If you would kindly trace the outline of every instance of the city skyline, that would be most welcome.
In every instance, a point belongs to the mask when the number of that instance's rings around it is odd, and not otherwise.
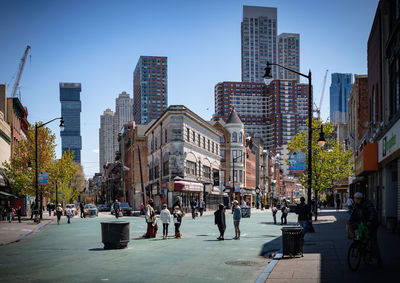
[[[118,6],[108,1],[96,1],[96,13],[90,13],[93,2],[71,1],[67,3],[55,3],[44,1],[32,3],[28,1],[4,2],[5,15],[0,21],[4,50],[0,56],[3,67],[0,71],[0,81],[12,84],[12,79],[27,43],[32,46],[31,55],[27,61],[20,85],[22,104],[28,107],[28,120],[32,124],[38,121],[46,121],[59,115],[58,81],[78,81],[82,83],[82,130],[83,134],[82,162],[87,178],[98,171],[98,137],[99,117],[105,109],[111,107],[115,98],[114,94],[125,90],[132,94],[132,72],[139,57],[143,55],[160,54],[168,56],[168,88],[169,104],[185,104],[204,119],[211,119],[214,107],[214,86],[220,81],[240,81],[241,72],[240,47],[240,25],[244,5],[276,7],[278,12],[278,33],[291,32],[301,34],[300,71],[304,73],[311,69],[313,73],[314,100],[319,101],[325,69],[331,72],[347,72],[355,74],[366,74],[366,51],[368,37],[378,1],[345,1],[324,4],[319,1],[293,1],[285,3],[274,1],[223,1],[216,3],[209,1],[188,4],[183,2],[165,3],[158,1],[147,3],[120,1]],[[329,101],[326,89],[322,110],[322,117],[325,121],[329,114]],[[49,125],[57,137],[57,157],[61,152],[60,132],[57,125]],[[146,17],[139,12],[150,9],[155,20],[145,25],[140,24]],[[161,26],[165,29],[154,38],[148,35],[159,30]],[[341,13],[341,22],[334,22],[334,15]],[[70,23],[70,13],[75,13],[76,23]],[[182,20],[190,23],[186,26],[181,24]],[[58,14],[58,10],[64,10],[63,15]],[[345,2],[347,10],[342,9]],[[360,16],[354,18],[354,12]],[[133,10],[134,16],[129,15]]]

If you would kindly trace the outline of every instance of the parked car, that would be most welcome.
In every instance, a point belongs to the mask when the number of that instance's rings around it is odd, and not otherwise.
[[[127,202],[121,202],[120,205],[120,212],[122,215],[126,215],[130,216],[132,213],[132,209]],[[111,208],[111,214],[115,215],[114,214],[114,206],[112,203]]]
[[[84,214],[85,218],[87,216],[98,216],[98,211],[97,207],[93,204],[86,204],[84,207]]]
[[[67,213],[67,208],[70,208],[72,213],[72,217],[73,216],[77,215],[77,210],[75,206],[75,204],[66,204],[66,206],[64,210],[64,214],[66,217]]]
[[[104,204],[100,204],[98,205],[98,209],[101,213],[102,212],[110,211],[110,207],[108,205]]]

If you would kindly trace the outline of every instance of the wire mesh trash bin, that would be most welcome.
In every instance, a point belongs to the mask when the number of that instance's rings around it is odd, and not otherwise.
[[[303,255],[303,243],[302,232],[303,228],[301,227],[284,227],[280,230],[282,230],[282,244],[283,256],[288,255],[292,257],[298,255],[304,256]]]

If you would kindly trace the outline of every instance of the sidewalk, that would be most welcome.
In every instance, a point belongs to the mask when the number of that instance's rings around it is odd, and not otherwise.
[[[21,240],[32,233],[37,232],[50,223],[55,219],[55,216],[48,216],[48,213],[43,213],[43,218],[39,224],[35,224],[29,217],[22,217],[21,223],[18,222],[17,217],[14,217],[14,220],[10,223],[7,221],[0,221],[0,247],[6,245],[16,242]]]
[[[342,283],[347,282],[380,282],[386,279],[392,279],[397,277],[397,272],[400,265],[400,236],[397,234],[391,234],[386,232],[384,227],[380,226],[378,234],[378,240],[384,265],[384,269],[379,269],[375,263],[369,266],[365,266],[362,262],[358,271],[352,272],[348,269],[347,262],[347,251],[352,241],[347,239],[346,232],[346,222],[350,214],[343,210],[339,211],[325,209],[320,212],[317,222],[313,222],[316,233],[310,233],[306,234],[304,244],[304,257],[288,258],[280,258],[269,274],[265,282],[269,283],[280,282],[291,282],[295,283],[299,282],[338,282]]]

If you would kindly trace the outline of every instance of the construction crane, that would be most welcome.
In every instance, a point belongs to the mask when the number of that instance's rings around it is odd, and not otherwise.
[[[24,54],[19,65],[18,72],[18,74],[15,82],[13,88],[12,92],[11,97],[15,97],[16,95],[17,90],[19,86],[19,84],[22,74],[26,60],[28,53],[31,47],[28,44],[25,50]]]
[[[318,119],[320,119],[320,114],[323,100],[325,89],[327,77],[328,71],[328,69],[327,69],[324,76],[323,84],[320,100],[319,107],[314,111],[318,113]]]

